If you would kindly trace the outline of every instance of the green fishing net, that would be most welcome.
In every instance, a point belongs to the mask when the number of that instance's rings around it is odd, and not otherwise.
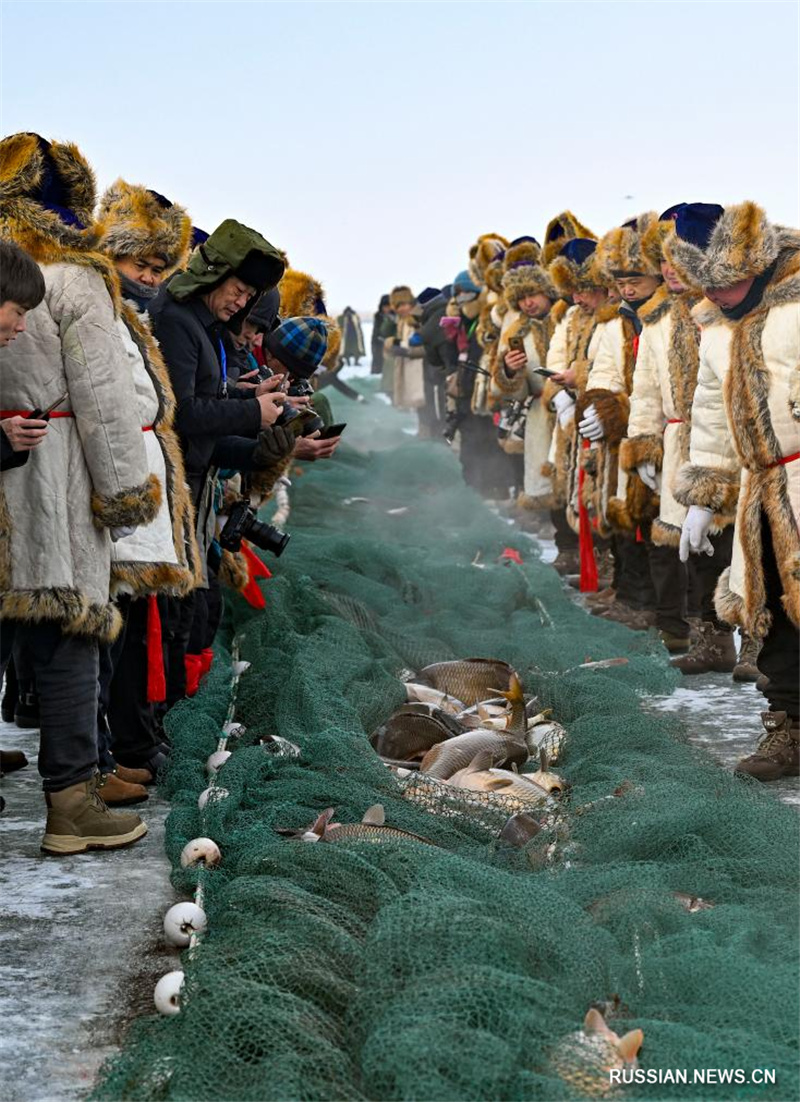
[[[350,425],[336,461],[306,468],[292,488],[291,543],[265,587],[265,612],[230,597],[213,669],[196,698],[174,709],[167,721],[174,748],[165,786],[172,805],[166,836],[175,887],[188,898],[202,878],[209,929],[194,954],[183,953],[186,983],[180,1015],[138,1019],[94,1090],[95,1099],[408,1100],[570,1099],[609,1092],[608,1076],[591,1069],[576,1034],[591,1004],[600,1004],[617,1035],[641,1027],[640,1069],[688,1070],[689,1084],[648,1083],[616,1088],[624,1098],[798,1098],[798,826],[796,813],[753,784],[735,779],[689,743],[676,721],[644,713],[639,694],[669,693],[675,681],[658,639],[586,615],[528,541],[463,485],[456,458],[442,444],[408,439],[410,418],[382,404],[372,381],[357,382],[371,400],[360,405],[332,396],[334,418]],[[400,675],[434,661],[475,656],[505,659],[569,731],[559,771],[573,787],[557,813],[522,850],[497,839],[513,807],[476,793],[467,801],[420,777],[397,779],[372,752],[367,736],[406,698]],[[356,822],[377,802],[385,807],[386,823],[429,840],[308,844],[277,835],[275,828],[305,828],[328,806],[338,822]],[[229,796],[199,812],[197,800],[231,700],[231,652],[234,644],[251,666],[239,683],[235,718],[247,726],[217,778]],[[776,1084],[691,1085],[694,1069],[774,1069]],[[224,858],[216,870],[182,869],[178,857],[186,841],[202,834],[217,840]],[[609,668],[579,669],[582,663],[627,658]],[[508,546],[520,553],[522,564],[499,560]],[[684,900],[697,897],[714,905],[689,911]],[[271,735],[291,741],[300,752],[267,741]]]

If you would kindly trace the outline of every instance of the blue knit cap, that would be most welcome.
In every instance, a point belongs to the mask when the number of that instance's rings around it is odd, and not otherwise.
[[[453,282],[453,293],[455,294],[467,292],[471,292],[476,294],[480,294],[480,289],[472,280],[468,271],[463,269],[455,278]]]
[[[328,340],[328,328],[321,318],[310,316],[290,318],[284,321],[264,339],[269,352],[284,365],[292,375],[302,378],[309,378],[318,368],[327,350]]]
[[[694,245],[702,250],[707,248],[713,229],[724,212],[724,208],[717,204],[695,203],[681,205],[675,216],[675,229],[678,237]]]

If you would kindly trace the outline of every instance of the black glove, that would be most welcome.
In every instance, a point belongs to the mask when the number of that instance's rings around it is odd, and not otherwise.
[[[295,445],[295,436],[288,427],[279,425],[272,425],[261,430],[252,457],[253,468],[261,470],[269,467],[292,453]]]
[[[399,344],[397,344],[392,347],[392,354],[396,357],[407,358],[410,354],[409,349]]]

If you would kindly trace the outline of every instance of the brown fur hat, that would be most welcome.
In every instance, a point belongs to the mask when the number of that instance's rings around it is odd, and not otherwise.
[[[561,251],[566,242],[575,238],[580,238],[596,240],[596,235],[579,221],[571,211],[565,210],[549,221],[545,233],[544,244],[542,251],[542,262],[545,266],[549,266],[553,260]]]
[[[506,272],[502,279],[502,287],[506,303],[511,309],[516,310],[521,299],[527,296],[541,293],[554,301],[558,296],[546,269],[539,264],[525,264]]]
[[[518,266],[539,264],[541,260],[541,246],[533,237],[520,237],[510,243],[503,259],[503,270],[505,274]]]
[[[713,228],[705,250],[673,233],[666,243],[665,256],[685,283],[698,288],[730,286],[744,279],[762,274],[777,257],[780,250],[781,229],[769,222],[763,209],[752,201],[727,207]]]
[[[328,331],[328,346],[321,365],[332,370],[338,362],[341,344],[341,332],[335,319],[327,314],[324,289],[321,283],[309,274],[287,267],[278,285],[280,297],[280,316],[284,318],[310,316],[318,317],[323,320]]]
[[[468,268],[470,276],[474,283],[479,286],[486,284],[486,273],[489,266],[503,259],[508,243],[506,239],[497,234],[485,234],[480,236],[475,244],[470,247]]]
[[[653,225],[658,224],[658,215],[652,211],[640,215],[621,226],[611,230],[601,238],[597,250],[598,262],[607,276],[613,278],[615,273],[622,273],[661,276],[659,263],[653,264],[651,257],[646,254],[642,246],[643,237]]]
[[[118,179],[104,194],[100,201],[97,220],[102,234],[100,245],[103,251],[114,257],[157,255],[163,259],[169,271],[181,266],[186,262],[191,239],[191,220],[183,207],[171,203],[158,194],[143,187]]]
[[[97,244],[97,231],[94,221],[96,190],[95,178],[91,167],[73,143],[49,142],[34,133],[22,132],[0,140],[0,203],[3,221],[8,225],[10,234],[23,247],[31,251],[26,243],[27,235],[51,238],[67,248],[78,250],[93,249]],[[60,216],[53,206],[72,213],[80,224]],[[52,192],[50,205],[42,197],[42,189]]]
[[[402,304],[415,304],[416,300],[410,288],[405,285],[398,285],[391,290],[390,295],[390,305],[393,310]]]
[[[673,218],[665,220],[659,220],[648,226],[642,235],[641,246],[643,252],[652,266],[660,269],[661,262],[665,259],[664,246],[668,237],[675,234],[675,222]]]
[[[556,255],[548,267],[548,272],[558,294],[568,299],[577,292],[588,291],[605,285],[606,279],[597,262],[597,248],[580,263],[564,255],[563,251]],[[581,238],[576,240],[597,240],[593,238],[585,239]],[[567,242],[563,241],[562,249]]]

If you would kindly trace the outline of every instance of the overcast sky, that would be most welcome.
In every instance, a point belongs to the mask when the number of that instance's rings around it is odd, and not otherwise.
[[[549,217],[568,207],[598,233],[644,209],[661,210],[678,201],[760,201],[774,220],[799,225],[798,3],[768,2],[423,3],[99,2],[19,3],[2,3],[2,132],[34,130],[46,137],[75,141],[93,165],[102,189],[118,176],[153,188],[188,207],[194,223],[210,231],[226,216],[241,219],[288,252],[292,265],[313,273],[327,288],[329,310],[368,309],[395,283],[443,285],[466,265],[468,245],[483,232],[541,237]]]

